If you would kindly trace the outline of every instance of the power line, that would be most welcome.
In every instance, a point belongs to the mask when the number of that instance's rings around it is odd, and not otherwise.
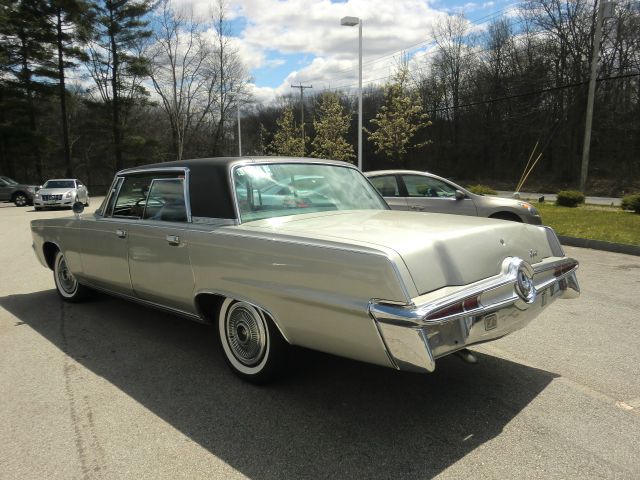
[[[470,107],[479,105],[488,104],[520,97],[535,95],[543,93],[586,85],[589,81],[582,81],[558,86],[541,89],[535,91],[516,94],[481,101],[473,102],[456,106],[445,107],[429,110],[431,112],[437,112],[451,110],[453,109]],[[595,81],[599,82],[640,76],[640,73],[631,73],[629,74],[625,74],[614,76],[600,78]]]

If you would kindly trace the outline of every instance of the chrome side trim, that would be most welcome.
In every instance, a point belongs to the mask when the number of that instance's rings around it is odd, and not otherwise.
[[[194,216],[196,217],[192,217],[192,224],[205,224],[221,226],[229,226],[238,225],[238,221],[235,219],[216,218],[208,217],[200,217]]]
[[[207,324],[208,322],[202,317],[198,315],[154,302],[138,298],[139,297],[132,296],[117,292],[112,291],[103,287],[96,285],[89,281],[83,279],[80,283],[91,288],[110,295],[116,297],[161,310],[184,317],[197,322]]]

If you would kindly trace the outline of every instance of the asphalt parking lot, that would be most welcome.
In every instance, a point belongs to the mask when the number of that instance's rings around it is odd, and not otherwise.
[[[36,211],[0,204],[0,479],[110,479],[239,478],[262,479],[529,478],[640,478],[640,257],[567,247],[566,252],[581,262],[579,277],[583,293],[579,300],[558,301],[524,330],[477,349],[481,363],[469,366],[454,356],[439,360],[436,372],[430,376],[403,373],[307,351],[297,351],[290,376],[278,384],[259,388],[241,382],[228,371],[208,327],[100,294],[84,304],[63,304],[55,293],[51,273],[40,265],[31,251],[30,219],[70,215],[69,211]],[[92,198],[92,211],[100,201]]]

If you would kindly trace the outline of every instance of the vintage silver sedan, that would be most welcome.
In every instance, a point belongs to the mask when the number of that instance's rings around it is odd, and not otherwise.
[[[33,247],[42,265],[52,270],[57,291],[64,301],[79,301],[93,288],[214,325],[226,362],[238,376],[256,383],[268,382],[282,369],[292,344],[401,370],[433,372],[436,358],[459,351],[466,360],[474,360],[466,347],[502,337],[523,327],[558,298],[578,295],[577,262],[565,256],[556,236],[550,228],[481,218],[391,210],[362,173],[350,164],[332,161],[273,157],[202,159],[156,164],[118,172],[102,206],[93,214],[81,214],[82,206],[76,203],[76,217],[32,221]]]
[[[538,210],[530,203],[523,201],[492,196],[487,196],[475,194],[446,179],[430,173],[410,170],[383,170],[364,173],[381,193],[392,209],[477,216],[528,223],[538,225],[542,223]]]

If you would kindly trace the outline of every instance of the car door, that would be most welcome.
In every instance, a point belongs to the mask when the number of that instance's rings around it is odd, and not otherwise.
[[[404,174],[400,176],[407,195],[406,199],[409,209],[419,211],[476,216],[477,212],[473,200],[465,196],[464,198],[457,198],[455,186],[440,179],[428,175]]]
[[[129,226],[128,233],[128,248],[129,268],[133,290],[138,298],[190,313],[195,313],[193,301],[194,279],[185,236],[188,218],[184,172],[174,172],[167,177],[154,178],[150,184],[141,219]]]
[[[11,192],[12,192],[12,188],[4,179],[0,178],[0,201],[5,201],[10,200]]]
[[[123,204],[127,200],[123,186],[125,182],[125,177],[118,177],[113,184],[104,207],[101,212],[97,212],[90,221],[86,221],[84,232],[84,244],[82,248],[82,275],[93,285],[117,293],[128,295],[133,294],[129,273],[128,258],[127,231],[132,219],[126,216],[113,215],[115,211],[122,211]]]
[[[369,177],[369,179],[374,186],[380,193],[391,208],[395,210],[407,210],[409,209],[406,198],[401,197],[397,176],[392,174],[387,174],[373,177]]]

